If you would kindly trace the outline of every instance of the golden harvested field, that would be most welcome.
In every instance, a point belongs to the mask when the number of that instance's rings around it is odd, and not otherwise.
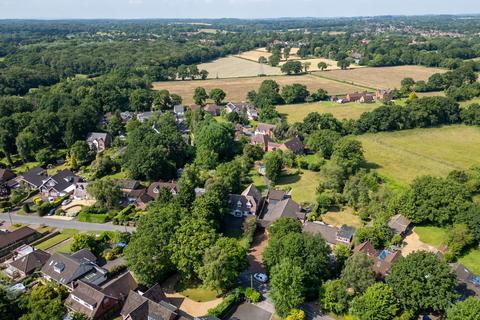
[[[331,113],[336,118],[340,120],[347,119],[358,119],[362,113],[371,111],[383,104],[377,102],[369,104],[352,103],[344,104],[340,104],[328,101],[323,101],[323,102],[299,104],[277,106],[277,111],[283,115],[285,115],[289,123],[300,122],[311,112],[326,113]]]
[[[466,169],[474,165],[480,164],[480,148],[473,147],[480,145],[480,128],[460,125],[435,128],[419,129],[363,135],[356,137],[363,145],[367,161],[378,167],[379,173],[392,183],[403,185],[409,183],[416,177],[424,175],[445,176],[454,169]]]
[[[198,65],[199,70],[204,69],[209,72],[208,79],[227,78],[246,77],[262,75],[282,75],[280,68],[270,66],[232,56],[229,57],[221,58],[211,62]]]
[[[332,79],[379,89],[389,89],[399,88],[402,80],[407,77],[411,77],[415,80],[427,80],[432,75],[436,73],[443,73],[447,70],[435,68],[429,68],[421,66],[397,66],[393,67],[362,68],[346,70],[337,70],[326,72],[319,72],[318,75]]]
[[[329,80],[311,75],[302,75],[298,76],[281,76],[259,77],[251,77],[223,79],[196,80],[157,82],[153,84],[155,90],[167,89],[172,93],[180,95],[184,99],[183,103],[193,103],[193,93],[196,87],[204,87],[208,92],[214,88],[222,88],[227,94],[226,101],[244,101],[248,92],[252,90],[257,90],[262,82],[269,79],[274,80],[281,86],[297,83],[306,85],[311,92],[318,90],[320,88],[327,90],[329,94],[336,95],[344,94],[357,91],[362,91],[365,89],[351,85]]]
[[[311,64],[309,71],[321,71],[318,67],[318,63],[323,62],[325,62],[328,66],[329,67],[325,70],[337,70],[341,69],[337,66],[337,61],[325,58],[315,58],[311,59],[288,59],[291,60],[297,60],[303,62],[301,63],[310,62]],[[350,67],[351,69],[362,68],[364,68],[361,66],[352,64]],[[286,61],[280,63],[280,66],[286,63]]]
[[[269,58],[271,54],[263,47],[264,48],[259,48],[241,53],[237,55],[236,56],[256,62],[258,62],[258,59],[262,56],[263,56],[268,59]],[[294,60],[299,59],[301,58],[297,55],[299,48],[292,48],[290,52],[290,55],[289,60]],[[284,62],[283,58],[283,55],[282,54],[282,59]]]

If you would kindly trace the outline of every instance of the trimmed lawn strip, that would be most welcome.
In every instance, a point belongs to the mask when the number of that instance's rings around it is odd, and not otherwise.
[[[353,227],[358,228],[362,227],[362,222],[358,215],[353,214],[353,210],[351,208],[347,208],[343,210],[338,212],[329,212],[321,216],[322,221],[328,224],[333,226],[340,227],[344,224]]]
[[[318,186],[320,180],[320,176],[318,172],[311,171],[307,170],[300,170],[300,173],[284,173],[280,178],[277,185],[280,189],[291,189],[291,195],[293,200],[299,203],[310,202],[314,202],[316,197],[316,190]]]
[[[218,298],[221,293],[214,290],[207,289],[203,287],[199,284],[189,283],[185,281],[181,280],[175,284],[175,290],[182,295],[191,299],[197,302],[205,302],[214,300]]]

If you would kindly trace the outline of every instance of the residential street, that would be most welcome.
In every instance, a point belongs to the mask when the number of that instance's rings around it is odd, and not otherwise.
[[[81,222],[74,220],[67,221],[63,220],[50,219],[36,216],[34,215],[19,215],[11,212],[11,216],[13,223],[17,223],[39,225],[44,225],[62,229],[74,229],[82,231],[126,231],[131,232],[135,230],[135,227],[130,227],[115,225],[108,223],[102,224]],[[0,219],[5,221],[10,222],[9,213],[0,213]]]

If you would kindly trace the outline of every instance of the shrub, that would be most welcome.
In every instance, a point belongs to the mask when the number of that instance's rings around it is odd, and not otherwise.
[[[58,207],[55,211],[55,215],[59,216],[63,213],[63,209],[59,208]]]
[[[313,163],[309,163],[308,166],[308,170],[318,172],[321,170],[322,164],[317,162]]]
[[[30,213],[31,212],[30,207],[28,203],[24,203],[22,206],[22,208],[23,212],[28,213]]]
[[[257,291],[254,289],[250,288],[246,288],[245,291],[245,297],[251,301],[252,303],[256,303],[260,301],[261,299],[261,294]]]
[[[40,206],[43,202],[43,200],[39,197],[35,197],[33,200],[34,204],[38,206]]]
[[[239,288],[235,289],[225,296],[224,300],[217,306],[208,310],[208,315],[213,316],[215,316],[219,318],[222,318],[225,314],[233,305],[242,301],[244,295],[243,294],[242,290]]]
[[[78,216],[78,220],[82,222],[101,223],[105,223],[107,222],[109,218],[108,214],[94,213],[90,213],[82,211],[83,212],[80,212]]]
[[[55,207],[51,204],[47,202],[45,202],[38,206],[37,207],[37,212],[39,216],[43,216],[49,213],[50,210],[54,208]]]

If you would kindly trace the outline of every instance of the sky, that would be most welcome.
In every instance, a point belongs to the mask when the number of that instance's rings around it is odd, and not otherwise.
[[[146,18],[246,18],[309,17],[371,16],[378,15],[413,15],[436,14],[465,14],[480,13],[480,0],[0,0],[0,19],[67,19],[74,18],[78,19],[105,18],[125,19]]]

